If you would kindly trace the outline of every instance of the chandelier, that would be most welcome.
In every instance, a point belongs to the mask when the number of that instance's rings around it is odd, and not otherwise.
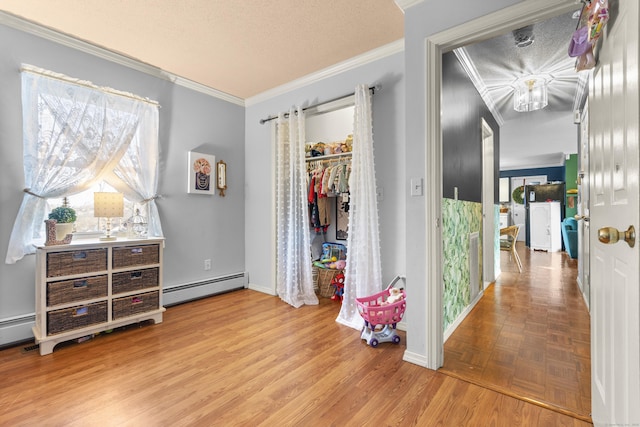
[[[544,78],[532,76],[527,76],[516,81],[513,86],[514,88],[514,109],[519,112],[527,112],[542,109],[548,105],[547,81]]]

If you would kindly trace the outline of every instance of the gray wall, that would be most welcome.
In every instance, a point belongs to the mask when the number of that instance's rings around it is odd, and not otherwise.
[[[373,109],[373,130],[377,183],[383,192],[383,198],[379,203],[379,214],[381,242],[383,283],[388,284],[395,275],[404,274],[405,260],[404,194],[406,190],[402,179],[405,154],[403,54],[397,53],[357,68],[258,103],[252,103],[249,99],[246,114],[246,214],[245,225],[246,231],[245,256],[247,269],[250,273],[250,287],[271,293],[275,293],[275,284],[272,279],[275,245],[272,238],[274,223],[272,203],[273,195],[267,180],[271,179],[273,172],[270,159],[273,154],[270,124],[260,125],[259,120],[282,111],[288,111],[292,105],[309,106],[354,92],[357,84],[381,84],[381,90],[376,92],[372,99]]]
[[[489,0],[480,2],[473,0],[458,0],[453,11],[451,3],[438,0],[426,0],[422,2],[405,10],[405,78],[407,91],[406,102],[406,138],[405,175],[398,178],[405,181],[404,186],[408,188],[408,177],[428,177],[426,166],[426,130],[425,125],[426,109],[425,88],[426,80],[426,61],[425,38],[479,17],[517,3],[517,0]],[[426,202],[424,198],[439,201],[439,195],[424,194],[426,197],[406,197],[406,263],[407,285],[412,303],[407,305],[405,320],[407,324],[407,352],[417,355],[427,356],[427,334],[428,322],[425,307],[428,302],[426,284],[427,270],[426,261]]]
[[[482,203],[483,178],[482,169],[483,160],[482,121],[483,117],[494,133],[494,201],[499,200],[499,169],[500,147],[500,128],[465,71],[453,52],[449,52],[443,55],[442,64],[442,123],[443,145],[442,153],[443,161],[442,175],[443,197],[454,199],[454,187],[458,187],[458,200]]]
[[[34,314],[34,256],[29,256],[13,265],[4,264],[9,237],[23,194],[21,93],[20,66],[25,63],[153,99],[160,103],[160,170],[159,193],[164,197],[157,202],[166,239],[164,281],[166,287],[245,271],[244,203],[244,108],[149,75],[5,26],[0,25],[0,256],[0,326],[20,322]],[[186,194],[187,152],[194,149],[224,159],[228,166],[228,188],[226,197]],[[31,337],[30,328],[17,328],[23,336],[17,336],[0,327],[0,345]],[[207,258],[212,259],[212,269],[204,272],[203,261]]]

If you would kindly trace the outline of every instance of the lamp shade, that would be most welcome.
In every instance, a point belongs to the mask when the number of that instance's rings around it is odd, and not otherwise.
[[[123,195],[122,193],[108,192],[96,192],[94,195],[94,217],[107,217],[105,218],[122,217],[124,214],[124,206]]]
[[[547,83],[544,79],[536,78],[532,76],[532,78],[518,81],[514,86],[514,109],[519,112],[525,112],[539,110],[547,106],[548,102]]]

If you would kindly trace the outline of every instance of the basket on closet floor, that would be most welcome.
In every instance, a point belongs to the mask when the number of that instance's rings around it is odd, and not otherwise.
[[[325,298],[329,298],[334,295],[335,288],[331,284],[334,277],[338,274],[343,272],[343,270],[330,269],[326,269],[315,267],[312,268],[317,272],[318,282],[318,292],[320,296]]]

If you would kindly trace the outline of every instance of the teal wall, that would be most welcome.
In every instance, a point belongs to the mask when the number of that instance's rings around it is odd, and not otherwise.
[[[470,292],[469,245],[469,234],[473,232],[479,232],[479,275],[478,290],[482,290],[482,205],[479,203],[455,200],[445,198],[442,203],[443,271],[443,281],[444,285],[443,298],[443,331],[447,329],[458,317],[470,303]]]

